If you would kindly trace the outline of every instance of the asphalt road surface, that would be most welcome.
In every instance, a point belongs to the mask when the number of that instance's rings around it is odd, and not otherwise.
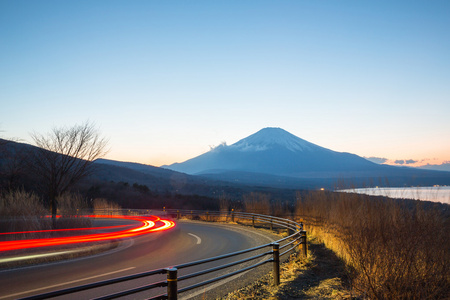
[[[268,243],[276,239],[251,229],[237,225],[224,225],[211,223],[190,221],[180,221],[175,228],[164,232],[157,232],[125,241],[117,248],[97,255],[60,262],[0,271],[0,299],[16,299],[81,285],[172,266],[184,263],[203,259],[241,250]],[[60,297],[58,299],[90,299],[141,286],[166,279],[164,274],[150,277],[142,278],[106,287],[98,288]],[[147,292],[125,297],[129,299],[141,299],[165,293],[165,289],[161,288]],[[190,273],[225,263],[231,259],[226,260],[179,271],[179,276],[185,273]],[[190,279],[185,282],[179,282],[178,287],[185,286],[211,278],[212,275],[203,275],[203,277]],[[208,287],[179,296],[180,299],[207,294]]]

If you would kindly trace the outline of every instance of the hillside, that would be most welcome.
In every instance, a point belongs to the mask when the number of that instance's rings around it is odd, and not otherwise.
[[[218,202],[210,199],[217,199],[222,196],[228,199],[241,199],[242,195],[253,191],[271,193],[275,197],[282,198],[287,195],[292,198],[296,191],[269,188],[265,187],[254,187],[239,183],[232,183],[222,180],[198,176],[194,176],[162,168],[141,164],[124,162],[102,159],[97,159],[93,165],[93,172],[89,177],[84,179],[73,189],[89,196],[89,198],[103,197],[123,203],[127,207],[140,207],[160,205],[162,203],[168,204],[176,202],[191,202],[194,208],[196,199],[203,197],[202,201],[217,205]],[[29,153],[39,148],[28,144],[0,139],[0,190],[13,189],[25,187],[27,190],[39,193],[39,189],[36,184],[36,178],[31,177],[27,169],[27,161]],[[186,208],[190,203],[186,203]]]

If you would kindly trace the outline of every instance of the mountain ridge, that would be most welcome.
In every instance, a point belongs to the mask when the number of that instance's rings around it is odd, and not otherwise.
[[[401,167],[375,164],[354,154],[342,152],[336,152],[302,140],[288,133],[286,142],[275,137],[260,141],[262,136],[258,136],[253,140],[245,138],[230,146],[223,144],[204,154],[208,160],[203,160],[203,165],[194,176],[182,171],[172,170],[166,166],[158,167],[138,163],[124,162],[105,159],[100,159],[95,162],[96,171],[88,181],[119,182],[126,182],[147,185],[154,191],[163,192],[173,190],[180,193],[206,195],[218,195],[226,191],[231,194],[237,194],[237,190],[247,190],[264,188],[289,189],[293,190],[322,188],[333,189],[339,186],[345,181],[345,187],[392,186],[408,186],[450,185],[450,172],[446,171],[423,170],[409,167]],[[36,147],[34,146],[0,139],[0,169],[7,167],[10,155],[18,154],[22,156]],[[229,159],[235,159],[234,164],[227,162],[228,170],[212,164],[217,155],[224,155]],[[328,160],[324,160],[320,157],[310,161],[307,157],[295,162],[296,156],[311,153],[311,149],[316,153],[327,154]],[[330,169],[328,162],[336,160],[340,162]],[[267,160],[275,165],[270,168],[266,168]],[[288,173],[283,167],[287,165],[291,168]],[[196,159],[187,160],[195,166]],[[278,129],[272,132],[280,132],[284,135],[284,130]],[[263,129],[263,137],[268,132]],[[356,160],[357,164],[348,163]],[[233,157],[237,152],[239,157]],[[299,170],[299,165],[304,168]],[[248,171],[247,167],[253,167]],[[0,182],[6,178],[0,178]]]
[[[213,149],[208,152],[181,163],[177,163],[163,167],[188,174],[197,175],[213,170],[228,170],[263,173],[286,176],[295,176],[300,173],[315,171],[355,171],[370,167],[377,168],[377,165],[354,154],[343,152],[337,152],[306,141],[280,128],[267,127],[229,146],[222,145]]]
[[[450,172],[442,173],[417,169],[377,164],[355,154],[334,151],[309,142],[294,135],[280,128],[267,127],[231,145],[222,144],[201,155],[183,162],[161,167],[184,173],[233,182],[238,182],[248,184],[290,187],[300,186],[317,187],[324,184],[329,188],[344,179],[355,185],[364,186],[375,182],[376,185],[389,185],[389,182],[398,186],[403,186],[427,184],[450,184]]]

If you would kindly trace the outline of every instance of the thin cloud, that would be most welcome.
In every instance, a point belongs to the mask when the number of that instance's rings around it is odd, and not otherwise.
[[[388,160],[387,158],[375,157],[366,157],[364,158],[370,161],[378,164],[382,164],[387,162]]]
[[[406,160],[404,161],[406,165],[407,164],[414,164],[418,162],[418,161],[411,159]]]
[[[401,166],[406,165],[414,167],[418,167],[430,165],[431,166],[436,166],[445,165],[450,163],[450,161],[441,161],[435,158],[434,159],[424,158],[426,159],[421,159],[417,160],[413,159],[394,159],[396,160],[387,159],[382,163],[384,164]]]

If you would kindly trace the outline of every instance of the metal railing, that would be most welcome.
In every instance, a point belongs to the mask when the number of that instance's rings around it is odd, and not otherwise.
[[[266,227],[272,230],[287,230],[287,236],[274,242],[243,250],[210,258],[178,265],[168,268],[164,268],[102,281],[32,296],[22,299],[44,299],[61,296],[105,286],[151,276],[165,274],[167,279],[154,282],[145,285],[100,297],[95,299],[113,299],[157,288],[167,287],[166,293],[158,296],[146,297],[148,299],[177,299],[179,294],[243,273],[271,262],[273,266],[272,272],[275,286],[280,283],[280,258],[294,251],[298,248],[303,255],[307,256],[307,242],[306,233],[303,229],[303,224],[287,219],[265,215],[241,212],[232,212],[164,209],[158,213],[178,219],[183,217],[193,219],[200,219],[206,221],[216,221],[242,223],[256,227]],[[179,288],[178,283],[234,267],[239,266],[237,270],[233,270],[224,274],[220,274],[199,282]],[[236,260],[213,267],[207,266],[208,263],[220,261],[231,258]],[[187,270],[194,266],[204,266],[201,270],[179,275],[180,270]],[[129,210],[133,214],[148,214],[149,210]],[[241,258],[245,254],[250,254],[253,256]],[[155,210],[149,213],[154,214]]]

